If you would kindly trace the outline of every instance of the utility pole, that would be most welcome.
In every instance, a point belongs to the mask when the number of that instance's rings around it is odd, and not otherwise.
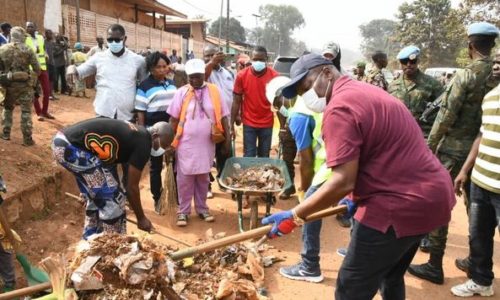
[[[79,42],[81,41],[80,26],[80,5],[79,0],[76,0],[76,22],[77,38],[77,42]]]
[[[227,11],[226,28],[226,54],[229,54],[229,24],[230,14],[230,0],[227,0]]]
[[[261,15],[255,14],[253,14],[251,15],[255,17],[256,25],[256,44],[259,45],[259,39],[260,37],[258,33],[258,19],[261,18]]]
[[[223,12],[223,6],[224,0],[221,0],[220,16],[219,20],[219,24],[218,41],[218,45],[220,51],[221,49],[221,34],[222,30]]]

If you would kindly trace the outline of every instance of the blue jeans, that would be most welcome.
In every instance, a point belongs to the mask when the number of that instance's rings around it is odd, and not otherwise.
[[[270,149],[271,149],[272,135],[273,128],[256,128],[245,125],[243,125],[243,135],[244,153],[244,157],[269,157]]]
[[[316,221],[310,222],[304,224],[302,230],[302,238],[303,246],[301,254],[303,265],[308,269],[319,269],[320,265],[319,264],[320,259],[319,255],[320,249],[320,235],[322,224],[321,219]],[[305,201],[321,187],[321,185],[316,186],[311,186],[306,192],[305,197]]]
[[[473,183],[471,183],[471,189],[469,224],[469,234],[470,258],[469,277],[477,284],[487,286],[491,285],[494,277],[493,270],[493,254],[495,230],[498,228],[500,231],[500,194],[494,193],[484,189]]]

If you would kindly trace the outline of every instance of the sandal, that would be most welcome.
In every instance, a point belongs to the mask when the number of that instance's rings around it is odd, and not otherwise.
[[[187,224],[188,216],[184,214],[178,214],[177,216],[177,220],[176,225],[179,227],[183,227],[187,226]]]

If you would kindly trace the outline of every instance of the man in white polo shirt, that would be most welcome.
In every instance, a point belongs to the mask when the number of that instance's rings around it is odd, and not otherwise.
[[[231,109],[232,105],[233,99],[234,75],[224,67],[225,54],[219,51],[217,47],[213,45],[207,45],[204,49],[203,53],[206,66],[205,71],[205,77],[206,81],[214,84],[218,87],[221,98],[228,109]],[[216,160],[217,176],[218,178],[221,174],[225,163],[228,157],[221,154],[222,144],[216,144]],[[210,184],[208,195],[208,198],[212,198],[213,196]],[[213,177],[211,175],[211,181],[213,181]]]
[[[96,94],[94,102],[95,111],[98,116],[129,121],[133,119],[134,104],[137,84],[147,77],[146,66],[144,58],[125,48],[126,36],[124,27],[118,24],[113,24],[108,28],[107,37],[108,49],[103,52],[97,53],[89,58],[86,62],[77,67],[71,66],[68,69],[68,75],[70,82],[76,78],[81,79],[92,75],[96,75]]]

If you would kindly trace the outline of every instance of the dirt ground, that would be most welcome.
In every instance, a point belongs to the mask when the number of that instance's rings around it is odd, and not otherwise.
[[[52,160],[50,150],[50,143],[53,136],[59,128],[93,116],[92,98],[93,93],[89,92],[91,98],[86,99],[63,96],[57,101],[51,101],[49,110],[57,120],[41,122],[34,119],[34,138],[38,145],[28,148],[21,146],[22,140],[19,128],[19,109],[15,113],[15,123],[11,142],[0,140],[0,167],[9,189],[9,195],[27,187],[44,177],[51,174],[58,168]],[[338,271],[343,259],[336,254],[336,249],[347,245],[349,241],[349,230],[339,226],[333,218],[329,218],[323,223],[321,265],[325,281],[319,284],[308,283],[288,280],[279,275],[278,270],[280,266],[288,265],[298,262],[301,246],[300,229],[288,236],[268,242],[275,247],[272,253],[286,260],[266,269],[266,285],[270,296],[274,299],[332,299]],[[18,221],[13,226],[24,240],[24,251],[34,263],[52,252],[71,252],[71,245],[79,240],[83,222],[83,208],[71,198],[66,197],[59,202],[51,205],[40,213],[34,214],[31,218]],[[215,198],[207,201],[217,221],[209,225],[192,215],[186,228],[180,229],[172,226],[166,216],[158,216],[154,211],[149,186],[148,172],[145,170],[141,183],[141,197],[146,213],[158,231],[190,243],[204,237],[205,231],[212,226],[214,233],[223,231],[229,234],[236,234],[238,230],[236,201],[231,200],[230,195],[215,190]],[[467,232],[468,225],[464,207],[460,199],[453,213],[444,265],[446,279],[443,286],[434,285],[407,274],[405,278],[407,289],[407,299],[454,299],[449,290],[453,285],[466,281],[466,275],[454,267],[454,258],[463,257],[468,253]],[[64,171],[62,191],[76,192],[76,187],[74,180]],[[278,201],[272,212],[293,207],[296,199],[285,201]],[[500,240],[496,234],[494,262],[500,262]],[[419,252],[414,260],[417,264],[426,261],[427,254]],[[155,239],[171,244],[177,244],[158,235],[152,235]],[[266,207],[262,203],[258,209],[262,218]],[[23,286],[22,272],[18,272],[19,286]],[[131,223],[128,227],[129,232],[139,232]],[[494,267],[495,273],[500,274],[500,267],[497,263]],[[250,211],[246,210],[244,214],[248,216]],[[500,294],[498,287],[496,292]]]

